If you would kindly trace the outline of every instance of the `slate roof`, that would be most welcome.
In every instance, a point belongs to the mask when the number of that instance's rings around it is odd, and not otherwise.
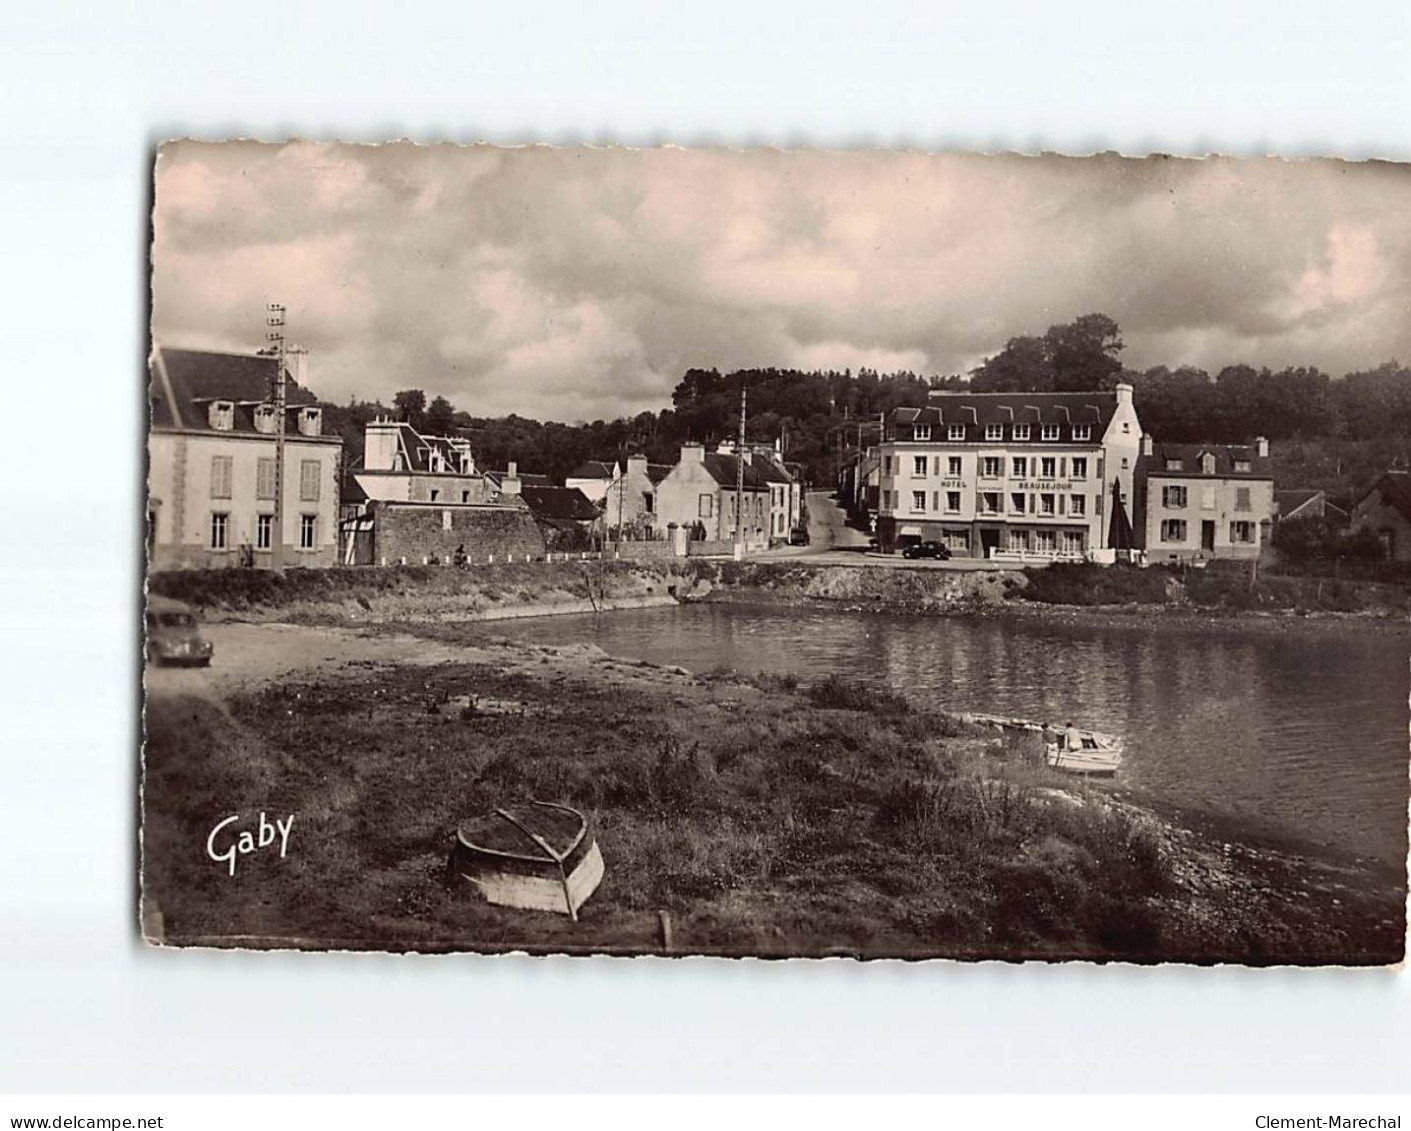
[[[210,402],[224,399],[235,403],[233,433],[262,435],[254,425],[254,407],[272,401],[278,361],[275,357],[156,347],[149,362],[149,395],[152,427],[214,433],[209,420]],[[286,381],[286,410],[292,414],[300,407],[316,403],[316,397],[290,380]],[[286,434],[298,434],[291,421],[286,421]]]
[[[1357,506],[1376,493],[1380,492],[1382,503],[1398,510],[1404,518],[1411,522],[1411,473],[1400,470],[1387,470],[1359,500]]]
[[[518,472],[516,476],[519,480],[522,488],[530,485],[547,487],[555,485],[547,474]],[[487,478],[494,482],[497,487],[501,486],[503,481],[508,475],[508,470],[488,470],[483,473]]]
[[[983,426],[987,424],[1086,424],[1093,427],[1097,439],[1113,417],[1117,404],[1116,394],[1091,391],[1063,393],[1043,392],[991,393],[932,391],[925,407],[895,408],[890,419],[895,426],[916,424]]]
[[[1280,518],[1288,518],[1294,516],[1301,508],[1325,495],[1322,490],[1310,489],[1288,489],[1275,491],[1274,495],[1277,506],[1277,512]]]
[[[452,443],[452,437],[422,435],[407,422],[396,422],[399,446],[403,459],[403,471],[428,474],[449,475],[462,475],[460,451]],[[431,455],[439,451],[444,461],[442,470],[433,472],[431,466]]]
[[[598,517],[598,510],[579,489],[549,485],[523,484],[520,495],[536,518],[581,521],[588,521]]]
[[[718,484],[729,487],[736,487],[738,480],[738,460],[736,456],[716,453],[705,453],[702,460],[707,471]],[[766,482],[751,464],[746,463],[744,469],[744,485],[747,490],[767,490]]]
[[[1152,456],[1143,458],[1147,475],[1164,478],[1211,478],[1249,480],[1269,480],[1273,477],[1270,457],[1260,457],[1254,444],[1236,445],[1205,442],[1186,444],[1155,444]],[[1207,453],[1215,456],[1214,472],[1209,474],[1201,471],[1200,457]],[[1249,471],[1235,471],[1234,464],[1237,460],[1249,462]],[[1168,469],[1167,462],[1174,459],[1181,462],[1180,470]]]
[[[567,478],[592,479],[610,479],[614,477],[613,465],[607,462],[596,460],[587,460],[568,475]]]

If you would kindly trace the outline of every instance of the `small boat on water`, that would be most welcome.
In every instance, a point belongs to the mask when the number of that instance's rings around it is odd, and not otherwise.
[[[1081,775],[1108,776],[1116,773],[1123,760],[1123,741],[1119,736],[1073,727],[1058,727],[1029,720],[978,713],[964,713],[958,717],[973,724],[992,726],[1000,729],[1038,734],[1043,738],[1046,764],[1057,770]]]
[[[460,825],[448,865],[448,876],[453,883],[467,882],[475,887],[490,903],[524,909],[550,911],[568,915],[576,921],[578,910],[597,888],[604,873],[603,859],[583,813],[564,805],[535,801],[515,809],[500,808]]]

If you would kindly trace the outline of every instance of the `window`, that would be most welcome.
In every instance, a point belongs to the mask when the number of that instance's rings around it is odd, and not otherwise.
[[[1235,459],[1233,462],[1233,468],[1236,473],[1247,473],[1251,471],[1251,462],[1247,459]]]
[[[1080,530],[1065,530],[1062,535],[1062,548],[1064,553],[1071,554],[1082,554],[1086,548],[1086,531]]]
[[[1212,454],[1206,453],[1201,455],[1200,460],[1200,467],[1202,474],[1210,475],[1214,473],[1215,469],[1215,458]]]
[[[227,512],[214,512],[211,517],[210,540],[210,549],[215,550],[228,550],[228,538],[229,516]]]
[[[649,492],[642,493],[642,504],[643,512],[649,514],[654,513],[654,494]]]
[[[1069,512],[1071,516],[1078,517],[1085,517],[1086,513],[1086,497],[1082,495],[1077,494],[1069,496]]]
[[[981,478],[1000,478],[1003,474],[1003,458],[996,456],[985,456],[981,462]]]
[[[1052,493],[1043,493],[1039,495],[1040,505],[1040,513],[1047,516],[1051,516],[1055,514],[1055,495]]]
[[[712,495],[707,493],[701,493],[698,498],[698,518],[708,518],[713,517],[713,504],[714,500]]]
[[[1034,532],[1035,552],[1053,554],[1056,548],[1056,536],[1054,530],[1048,529],[1046,530],[1038,530]]]
[[[272,547],[273,515],[265,513],[257,516],[256,527],[255,549],[261,551],[269,551]]]
[[[1026,441],[1030,439],[1030,425],[1027,423],[1017,423],[1013,425],[1012,434],[1014,440],[1019,440]]]
[[[954,478],[960,477],[962,473],[962,459],[958,456],[952,456],[948,458],[948,476]]]
[[[232,462],[232,456],[212,456],[210,492],[211,498],[231,498]]]
[[[320,496],[320,465],[318,460],[302,460],[300,471],[300,499],[304,501],[317,501]]]
[[[948,440],[955,441],[963,441],[965,438],[965,426],[962,424],[952,424],[948,426],[947,436]]]
[[[1187,522],[1183,519],[1167,519],[1161,521],[1160,532],[1161,542],[1174,543],[1185,542],[1187,535]]]
[[[1060,429],[1058,424],[1045,424],[1041,426],[1041,440],[1046,441],[1057,441],[1060,436]]]
[[[1012,460],[1012,473],[1014,478],[1024,478],[1028,473],[1028,462],[1026,457],[1014,457]]]
[[[1081,425],[1074,425],[1072,428],[1072,440],[1080,442],[1091,440],[1091,426],[1085,424]]]
[[[946,494],[946,511],[950,513],[958,513],[961,509],[961,492],[957,491],[948,491]]]
[[[926,494],[924,491],[912,491],[912,511],[925,511]]]
[[[1184,466],[1182,459],[1173,457],[1167,457],[1164,462],[1165,470],[1170,471],[1182,471]]]
[[[1072,478],[1076,480],[1083,480],[1087,478],[1087,468],[1088,462],[1087,457],[1074,457],[1072,461]]]
[[[982,492],[980,496],[980,510],[982,514],[993,515],[999,513],[1001,508],[1001,492]]]
[[[311,550],[315,548],[316,524],[316,516],[312,514],[301,514],[300,519],[300,534],[299,549],[304,550]]]
[[[218,431],[232,431],[234,427],[234,403],[229,401],[214,401],[209,405],[208,416],[208,421],[211,428]]]
[[[430,501],[433,502],[438,501],[440,493],[439,489],[431,488],[429,493]],[[301,497],[307,498],[307,496],[303,496]]]
[[[1010,494],[1010,508],[1012,512],[1019,513],[1025,513],[1027,505],[1026,495],[1022,492],[1015,492]]]
[[[1044,479],[1052,479],[1056,477],[1057,462],[1055,457],[1043,457],[1040,461],[1040,477]]]
[[[930,425],[924,424],[916,424],[913,429],[913,439],[917,441],[929,441],[931,437],[931,430]]]
[[[1248,521],[1233,521],[1230,528],[1230,540],[1232,544],[1250,545],[1255,542],[1255,523]]]
[[[956,552],[968,553],[970,544],[969,530],[944,530],[942,537],[943,544],[950,550]]]
[[[1125,456],[1121,460],[1121,468],[1125,470],[1129,468],[1129,458]]]
[[[924,477],[927,473],[927,465],[928,461],[926,456],[918,456],[913,458],[913,477]]]
[[[274,499],[276,495],[276,485],[275,481],[276,461],[272,458],[261,458],[257,460],[256,489],[257,498],[263,500]]]
[[[1010,530],[1008,536],[1008,546],[1011,551],[1027,552],[1030,547],[1030,532],[1026,530]]]
[[[1249,511],[1251,507],[1250,487],[1236,487],[1236,494],[1235,509],[1238,511]]]
[[[883,473],[886,475],[892,475],[892,456],[885,456],[883,460]]]
[[[984,436],[987,441],[998,441],[1003,439],[1003,424],[993,423],[985,426]]]
[[[461,493],[461,503],[470,503],[471,499],[471,492],[467,490],[463,490]]]
[[[1169,486],[1162,487],[1162,507],[1169,509],[1183,509],[1187,506],[1188,494],[1186,486]]]

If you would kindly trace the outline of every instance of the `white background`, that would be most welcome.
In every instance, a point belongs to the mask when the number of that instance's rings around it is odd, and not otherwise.
[[[615,1089],[1404,1091],[1411,1057],[1411,981],[1405,973],[871,964],[143,952],[134,925],[141,470],[148,181],[153,143],[171,136],[661,143],[1312,155],[1411,159],[1411,9],[1404,3],[891,4],[378,4],[374,3],[7,5],[0,48],[0,317],[7,416],[0,448],[0,587],[5,623],[0,736],[0,1091]]]

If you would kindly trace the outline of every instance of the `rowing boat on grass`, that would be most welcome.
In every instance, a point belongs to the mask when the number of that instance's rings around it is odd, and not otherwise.
[[[979,725],[993,726],[1002,730],[1018,731],[1040,735],[1043,739],[1046,764],[1057,770],[1080,775],[1109,776],[1116,773],[1123,760],[1124,743],[1119,736],[1075,727],[1063,728],[1024,719],[976,713],[966,713],[959,716],[964,721]]]
[[[567,914],[576,920],[578,910],[600,884],[604,870],[602,856],[582,812],[567,806],[535,801],[515,809],[500,808],[460,825],[447,870],[452,881],[471,883],[491,904]]]

